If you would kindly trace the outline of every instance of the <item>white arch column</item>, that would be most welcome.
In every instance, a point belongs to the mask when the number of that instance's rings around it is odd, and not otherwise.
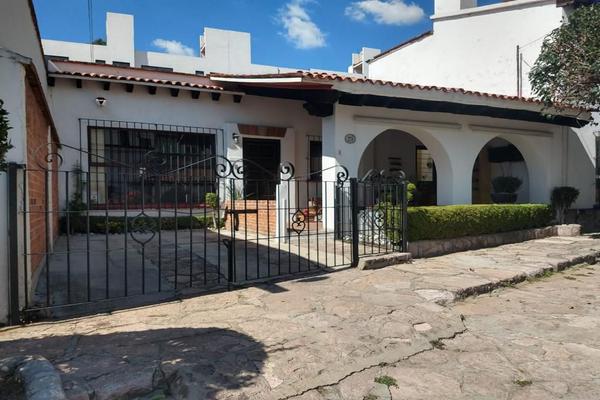
[[[332,168],[323,173],[323,181],[335,181],[335,165],[342,165],[347,168],[350,176],[357,177],[361,158],[370,143],[381,133],[391,129],[403,131],[413,136],[423,143],[431,153],[436,166],[437,176],[437,201],[439,205],[462,203],[466,200],[470,201],[470,181],[471,177],[470,168],[461,166],[464,161],[459,154],[456,163],[461,167],[457,170],[463,176],[458,176],[454,171],[454,165],[449,155],[448,147],[451,143],[445,138],[453,132],[460,133],[461,125],[449,123],[425,123],[397,118],[390,118],[359,116],[355,116],[356,108],[354,107],[336,105],[334,115],[323,119],[322,129],[323,145],[323,169]],[[464,180],[462,190],[457,190],[455,182]],[[345,139],[347,135],[353,135],[354,142],[348,143]],[[467,184],[468,194],[463,193]],[[466,178],[463,172],[469,170]],[[361,112],[366,112],[361,108]]]
[[[553,186],[559,184],[559,182],[552,182],[551,176],[557,177],[561,174],[553,172],[555,170],[560,170],[560,155],[554,154],[552,145],[554,139],[552,134],[545,135],[532,133],[528,135],[526,129],[521,133],[509,133],[499,128],[493,132],[473,130],[475,140],[472,142],[479,146],[474,153],[476,157],[483,148],[494,138],[500,138],[505,140],[516,147],[523,156],[527,170],[529,187],[529,194],[528,198],[530,203],[548,203],[550,198],[550,193]]]

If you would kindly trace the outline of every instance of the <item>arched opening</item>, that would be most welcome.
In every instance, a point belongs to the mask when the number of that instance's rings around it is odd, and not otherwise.
[[[520,150],[510,142],[502,138],[494,138],[482,148],[475,161],[472,172],[472,204],[506,203],[529,203],[529,174],[527,164]]]
[[[371,141],[361,156],[358,171],[359,178],[365,176],[370,170],[383,171],[387,174],[393,175],[403,171],[409,181],[415,184],[417,188],[414,194],[412,205],[437,205],[437,176],[436,169],[432,154],[424,144],[416,137],[406,132],[397,130],[387,130],[380,134]]]

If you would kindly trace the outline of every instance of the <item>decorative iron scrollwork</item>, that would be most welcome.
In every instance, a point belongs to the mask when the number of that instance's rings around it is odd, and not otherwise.
[[[306,226],[306,217],[304,213],[299,209],[293,214],[291,222],[291,227],[294,232],[299,235],[305,230]]]
[[[380,208],[376,209],[373,209],[372,214],[372,220],[374,225],[379,229],[383,228],[385,223],[385,211]]]
[[[157,229],[157,225],[155,219],[149,216],[143,211],[131,220],[129,230],[130,235],[134,241],[143,246],[144,246],[153,239],[156,234]]]
[[[341,165],[337,166],[342,170],[337,172],[336,177],[336,183],[338,187],[340,187],[344,185],[344,184],[348,179],[349,175],[348,171],[346,167]]]
[[[34,151],[34,159],[36,163],[41,169],[46,170],[48,169],[48,165],[57,162],[56,168],[52,167],[49,169],[59,169],[62,165],[64,161],[62,155],[58,151],[59,144],[54,142],[45,143],[37,147]]]
[[[295,168],[294,166],[291,162],[287,161],[283,161],[279,166],[279,172],[281,180],[285,181],[289,181],[293,179],[295,175]]]
[[[243,179],[245,175],[246,169],[246,163],[249,161],[244,159],[239,159],[232,162],[232,166],[231,175],[235,178],[239,179]]]
[[[401,170],[396,172],[395,175],[386,175],[385,170],[380,170],[370,169],[360,180],[360,182],[377,183],[383,184],[384,183],[402,183],[406,178],[405,172]]]
[[[215,171],[216,175],[220,178],[226,178],[231,175],[232,171],[233,171],[233,167],[231,163],[227,158],[220,156],[215,156],[216,163],[215,166]]]

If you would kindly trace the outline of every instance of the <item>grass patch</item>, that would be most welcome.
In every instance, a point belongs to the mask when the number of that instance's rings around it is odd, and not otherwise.
[[[534,276],[527,278],[527,281],[531,283],[531,282],[535,282],[540,280],[543,279],[551,277],[554,273],[554,271],[550,269],[546,270],[542,273],[535,276]]]
[[[521,387],[524,387],[532,385],[532,380],[526,379],[518,379],[514,381],[515,384]]]
[[[377,383],[382,384],[388,387],[394,387],[398,388],[397,382],[394,378],[387,375],[382,375],[384,376],[377,377],[373,380]]]
[[[564,276],[564,279],[572,280],[576,280],[576,278],[572,276]]]
[[[378,398],[379,397],[373,394],[369,394],[365,396],[364,395],[363,400],[377,400]]]

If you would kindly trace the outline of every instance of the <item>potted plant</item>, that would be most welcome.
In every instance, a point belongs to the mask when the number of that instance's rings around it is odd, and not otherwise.
[[[500,176],[492,179],[493,194],[492,192],[491,197],[494,203],[507,204],[511,204],[516,202],[517,198],[517,192],[522,185],[522,181],[520,178],[511,176]]]
[[[560,225],[566,223],[566,216],[567,212],[579,196],[579,190],[573,187],[565,186],[561,187],[556,187],[552,190],[551,195],[551,202],[552,206],[556,213],[557,219]]]

